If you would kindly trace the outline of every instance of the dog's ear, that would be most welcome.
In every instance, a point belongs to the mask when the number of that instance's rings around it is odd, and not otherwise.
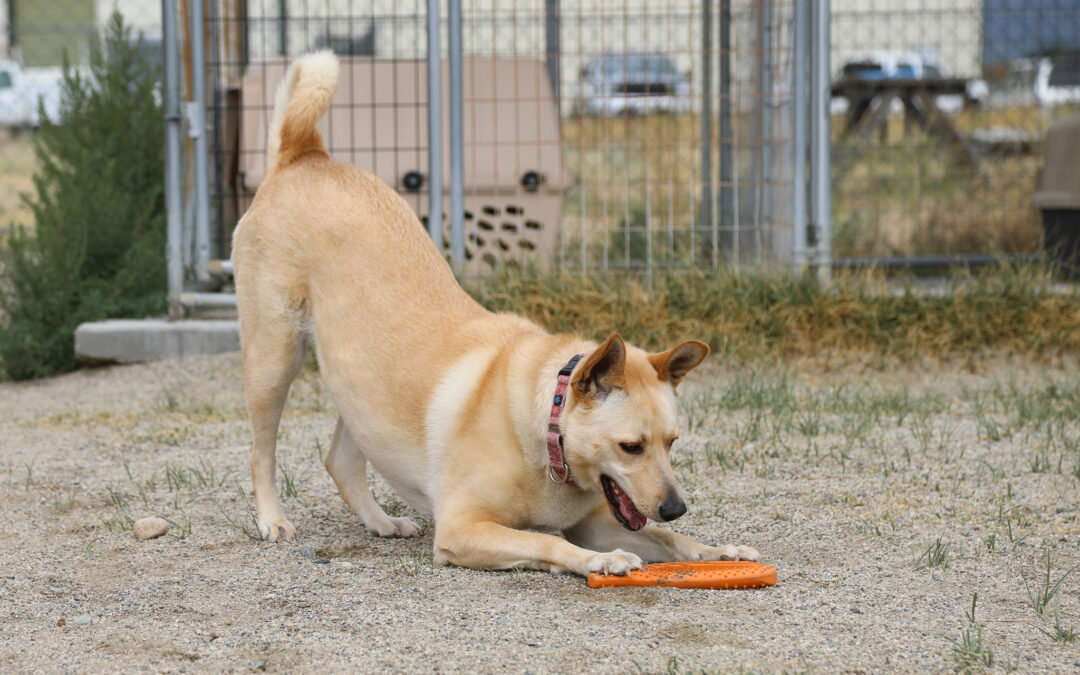
[[[571,383],[576,394],[583,399],[603,399],[612,389],[623,385],[626,349],[623,339],[616,333],[612,333],[605,342],[585,358],[581,365],[577,368]]]
[[[709,353],[709,348],[705,343],[695,340],[690,340],[681,343],[672,349],[660,353],[649,355],[648,359],[656,371],[660,380],[670,382],[673,387],[677,386],[689,371],[698,366]]]

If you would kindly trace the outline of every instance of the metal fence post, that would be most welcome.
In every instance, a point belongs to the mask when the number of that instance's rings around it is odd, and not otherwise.
[[[560,58],[560,31],[559,0],[545,0],[545,30],[546,52],[546,63],[556,104],[561,109]]]
[[[718,269],[719,236],[716,228],[712,190],[713,173],[712,168],[712,0],[702,0],[702,91],[701,148],[702,194],[700,210],[704,227],[711,239],[711,261],[713,269]]]
[[[449,0],[448,7],[449,37],[449,61],[450,147],[450,208],[451,260],[456,271],[463,271],[465,260],[464,209],[463,114],[462,34],[461,11],[461,0]]]
[[[719,148],[718,152],[719,170],[719,231],[726,232],[727,244],[731,245],[737,217],[735,210],[735,182],[733,173],[734,139],[731,86],[732,82],[732,44],[731,39],[732,9],[730,0],[722,0],[719,4],[719,74]]]
[[[177,31],[176,0],[162,0],[163,40],[163,102],[165,129],[165,193],[167,224],[167,236],[166,255],[169,307],[170,319],[180,319],[182,309],[178,298],[183,290],[183,275],[181,194],[180,127],[181,120],[178,96],[179,64]]]
[[[195,200],[195,275],[200,281],[210,279],[206,267],[209,257],[209,190],[207,129],[206,118],[207,101],[206,90],[206,59],[204,33],[205,27],[202,0],[190,1],[190,38],[192,58],[192,99],[189,109],[190,133],[194,136]]]
[[[807,184],[807,98],[807,37],[809,29],[808,2],[796,2],[794,20],[793,77],[794,100],[793,107],[793,197],[792,201],[793,245],[793,260],[796,270],[801,273],[807,261]]]
[[[428,229],[430,236],[441,253],[443,247],[442,216],[442,183],[441,128],[441,66],[439,0],[428,0],[427,21],[428,132],[429,160],[428,182],[429,198]]]
[[[813,4],[813,14],[811,68],[811,103],[812,145],[811,200],[816,239],[816,250],[815,261],[819,278],[824,281],[831,279],[831,229],[830,126],[831,75],[830,70],[830,2],[825,1]]]

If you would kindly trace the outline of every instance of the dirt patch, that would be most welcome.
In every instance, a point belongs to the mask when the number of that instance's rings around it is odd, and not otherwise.
[[[1080,628],[1080,570],[1060,584],[1039,615],[1032,601],[1080,561],[1080,376],[1075,369],[1006,361],[902,370],[824,369],[811,364],[705,371],[684,386],[681,441],[673,456],[691,510],[674,528],[707,542],[754,544],[778,570],[779,585],[767,590],[732,592],[634,588],[589,590],[582,579],[536,572],[488,572],[434,566],[431,522],[417,541],[373,539],[347,510],[321,466],[334,427],[334,410],[314,373],[305,372],[296,386],[281,430],[284,505],[301,538],[294,546],[257,543],[254,536],[239,357],[224,355],[174,362],[84,371],[34,383],[0,385],[0,622],[5,628],[0,657],[13,670],[305,671],[352,670],[515,672],[718,670],[933,671],[976,666],[992,652],[994,668],[1063,672],[1080,668],[1080,640],[1066,641],[1067,628]],[[157,514],[173,523],[165,538],[139,542],[130,535],[133,519]],[[375,476],[371,479],[379,502],[417,518]]]

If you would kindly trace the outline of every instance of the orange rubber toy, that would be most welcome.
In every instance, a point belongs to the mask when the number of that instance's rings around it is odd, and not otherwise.
[[[682,562],[651,564],[622,576],[591,573],[588,577],[589,588],[633,586],[658,586],[707,589],[731,589],[758,588],[775,585],[777,581],[777,573],[774,567],[746,561],[704,561],[700,562]]]

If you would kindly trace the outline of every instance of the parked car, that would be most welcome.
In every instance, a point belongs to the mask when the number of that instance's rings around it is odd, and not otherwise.
[[[587,114],[608,116],[626,113],[668,112],[687,112],[690,106],[690,93],[688,77],[678,69],[670,57],[663,54],[629,53],[611,53],[592,58],[581,71],[581,89],[578,103],[579,111]]]
[[[923,55],[913,52],[884,51],[849,54],[842,62],[836,79],[886,80],[891,79],[936,79],[946,77],[937,66],[929,62]],[[939,95],[936,100],[937,107],[942,111],[950,113],[959,111],[966,105],[982,103],[987,98],[988,90],[986,82],[978,77],[966,81],[965,95]],[[832,100],[831,109],[832,114],[842,114],[847,111],[848,103],[843,97],[837,97]],[[894,101],[891,111],[897,113],[902,111],[902,102]]]
[[[55,122],[59,119],[62,74],[59,68],[49,68],[25,70],[18,63],[8,60],[0,60],[0,127],[18,128],[33,127],[40,124],[39,110],[39,102],[44,103],[44,111],[48,119]]]
[[[991,107],[1006,107],[1035,105],[1049,107],[1063,104],[1080,102],[1080,52],[1045,57],[1017,59],[1009,63],[1005,73],[990,91],[988,103]]]

